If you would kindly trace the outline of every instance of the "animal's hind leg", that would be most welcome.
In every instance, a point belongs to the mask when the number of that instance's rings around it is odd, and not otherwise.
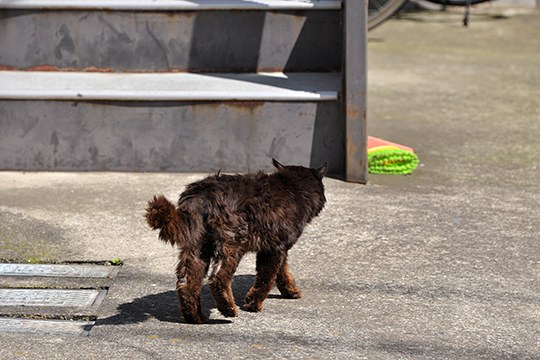
[[[257,260],[256,267],[257,273],[255,283],[248,292],[246,296],[244,305],[242,307],[245,311],[258,312],[262,310],[262,304],[268,295],[272,287],[278,273],[285,258],[284,254],[280,252],[267,253],[265,252],[259,252],[257,255]]]
[[[217,262],[214,266],[209,280],[209,284],[218,309],[225,317],[234,317],[238,316],[238,312],[231,285],[234,274],[243,254],[242,252],[236,249],[234,250],[224,248],[225,258]]]
[[[295,299],[301,298],[303,295],[301,291],[297,286],[293,277],[291,273],[289,272],[287,259],[285,258],[278,272],[276,279],[276,284],[280,292],[284,298]]]
[[[177,291],[180,304],[180,310],[186,322],[198,324],[204,323],[208,320],[202,313],[200,297],[203,280],[206,272],[206,263],[197,257],[189,254],[182,254],[177,269]]]

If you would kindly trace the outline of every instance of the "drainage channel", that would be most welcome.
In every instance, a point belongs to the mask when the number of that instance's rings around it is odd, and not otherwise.
[[[95,321],[43,320],[35,319],[0,317],[0,332],[7,333],[29,333],[55,335],[80,335],[84,336],[88,335]]]
[[[94,283],[114,279],[118,273],[120,266],[89,264],[26,264],[0,263],[0,278],[3,284],[16,284],[16,286],[0,287],[0,332],[9,333],[27,333],[61,335],[88,335],[97,317],[97,310],[105,298],[109,284],[102,284],[95,288],[79,288],[80,281],[91,279]],[[62,288],[55,288],[47,283],[47,279],[63,279]]]
[[[91,264],[28,264],[6,263],[0,263],[0,276],[30,276],[53,277],[71,277],[82,278],[86,277],[95,278],[115,278],[119,270],[119,266],[107,266]]]

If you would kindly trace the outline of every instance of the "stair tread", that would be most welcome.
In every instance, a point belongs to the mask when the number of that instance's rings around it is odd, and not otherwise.
[[[341,8],[342,0],[188,0],[81,0],[0,0],[0,8],[7,9],[94,9],[117,10],[183,10],[187,11],[198,10],[307,10],[311,9],[326,10],[336,10]]]
[[[113,100],[144,101],[331,101],[337,99],[342,75],[338,73],[209,73],[204,74],[186,73],[108,73],[0,71],[0,81],[3,85],[0,89],[0,99],[70,100]]]

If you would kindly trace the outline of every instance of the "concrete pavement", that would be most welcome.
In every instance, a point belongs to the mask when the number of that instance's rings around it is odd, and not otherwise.
[[[461,13],[413,13],[389,22],[369,34],[369,134],[414,147],[423,163],[412,176],[371,176],[367,187],[331,179],[325,181],[328,204],[320,216],[308,228],[290,255],[291,269],[306,296],[298,300],[282,300],[274,289],[261,314],[244,313],[230,321],[217,313],[207,287],[202,299],[213,321],[206,325],[197,326],[180,323],[174,289],[175,251],[158,241],[143,219],[146,200],[158,192],[175,199],[186,184],[200,178],[202,174],[101,173],[0,173],[0,258],[5,260],[48,261],[124,259],[124,265],[100,308],[98,319],[88,338],[24,334],[0,334],[0,359],[91,359],[95,358],[146,359],[192,358],[197,359],[289,358],[316,359],[532,359],[540,357],[540,175],[538,155],[540,151],[540,12],[526,12],[499,19],[489,15],[473,16],[470,28],[461,27]],[[239,303],[253,280],[254,258],[248,255],[242,262],[234,280],[234,292]]]

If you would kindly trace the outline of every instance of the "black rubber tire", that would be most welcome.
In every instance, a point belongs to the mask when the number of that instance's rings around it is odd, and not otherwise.
[[[379,25],[396,13],[404,6],[407,0],[369,0],[368,9],[368,30],[372,30]]]
[[[437,4],[441,5],[456,6],[466,6],[467,4],[467,0],[426,0],[428,1]],[[490,1],[492,0],[471,0],[470,3],[472,5],[478,4]]]

